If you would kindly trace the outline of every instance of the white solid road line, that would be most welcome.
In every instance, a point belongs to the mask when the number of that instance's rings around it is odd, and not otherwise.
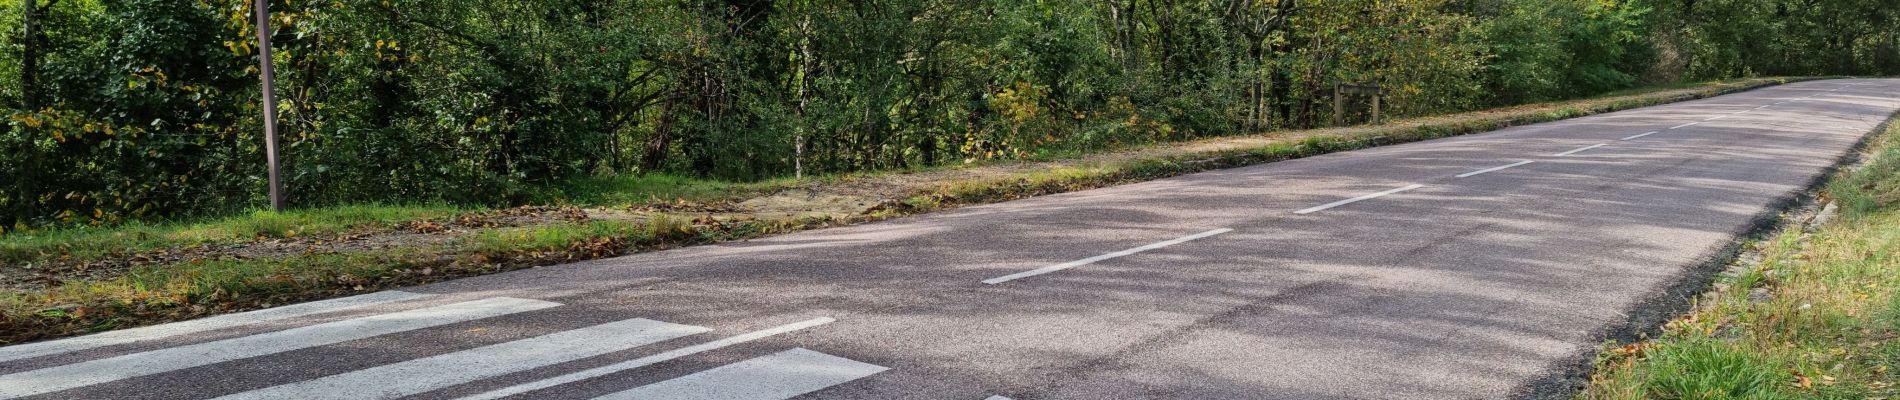
[[[1458,175],[1456,177],[1461,178],[1465,178],[1515,167],[1533,163],[1534,161],[1527,160],[1511,164],[1479,170]]]
[[[983,400],[1013,400],[1011,398],[999,395],[994,395]]]
[[[66,339],[26,344],[0,348],[0,362],[4,362],[162,338],[186,334],[210,331],[258,323],[325,313],[421,298],[429,295],[397,291],[385,291],[328,300],[291,305],[255,311],[218,316],[188,321],[106,332]]]
[[[837,321],[832,318],[824,317],[780,326],[668,351],[632,360],[509,387],[462,398],[457,400],[491,400],[593,378],[633,369],[773,336],[818,326]]]
[[[1597,144],[1595,145],[1587,146],[1575,149],[1560,153],[1554,154],[1554,156],[1562,157],[1563,156],[1568,156],[1585,151],[1602,147],[1606,146],[1608,144]]]
[[[1659,131],[1653,131],[1626,137],[1619,140],[1626,141],[1632,140],[1659,133]]]
[[[365,317],[211,342],[175,347],[0,376],[0,400],[54,392],[114,381],[235,360],[339,343],[389,334],[558,306],[553,302],[501,297]]]
[[[1668,128],[1669,130],[1673,130],[1683,128],[1700,124],[1702,122],[1690,122],[1692,123],[1688,123]]]
[[[782,352],[722,366],[688,375],[596,398],[598,400],[694,400],[711,399],[734,400],[779,400],[798,396],[855,380],[888,370],[889,368],[830,355],[802,348]]]
[[[1713,121],[1727,118],[1730,117],[1725,115],[1723,116],[1718,116],[1709,118],[1704,120],[1704,122]]]
[[[988,284],[998,284],[1018,279],[1051,273],[1114,258],[1121,257],[1174,245],[1215,235],[1231,232],[1232,229],[1220,228],[1167,241],[1155,243],[1138,247],[1070,262],[984,280],[982,282]]]
[[[220,400],[286,399],[293,400],[335,399],[340,400],[365,399],[394,399],[474,381],[615,352],[712,330],[704,327],[675,324],[644,319],[631,319],[418,359],[220,397]]]
[[[1293,213],[1303,215],[1317,212],[1353,203],[1417,189],[1425,187],[1424,185],[1416,184],[1403,187],[1334,202],[1296,211]]]

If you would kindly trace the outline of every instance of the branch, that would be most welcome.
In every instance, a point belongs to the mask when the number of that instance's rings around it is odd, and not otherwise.
[[[425,20],[406,17],[401,13],[385,4],[374,4],[375,7],[387,13],[396,19],[418,26],[430,29],[459,40],[468,45],[480,48],[492,54],[498,52],[498,47],[487,40],[471,35]]]

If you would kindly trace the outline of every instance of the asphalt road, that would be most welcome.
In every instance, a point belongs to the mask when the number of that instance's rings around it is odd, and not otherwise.
[[[943,212],[892,221],[513,272],[252,313],[0,349],[0,398],[496,398],[749,399],[816,398],[895,399],[1348,398],[1503,398],[1557,386],[1581,354],[1688,275],[1703,269],[1768,213],[1812,184],[1900,105],[1900,80],[1832,80],[1793,84],[1657,107]]]

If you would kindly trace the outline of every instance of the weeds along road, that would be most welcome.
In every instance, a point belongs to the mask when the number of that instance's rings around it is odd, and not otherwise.
[[[1900,80],[1827,80],[1793,84],[1700,100],[1502,130],[950,211],[892,221],[506,273],[368,295],[0,349],[0,398],[458,398],[777,399],[793,397],[879,399],[1327,398],[1493,398],[1558,393],[1602,337],[1643,316],[1685,279],[1703,274],[1731,243],[1823,175],[1900,106]]]

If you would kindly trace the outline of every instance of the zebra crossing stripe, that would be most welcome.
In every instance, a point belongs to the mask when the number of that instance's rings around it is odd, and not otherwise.
[[[0,376],[0,400],[47,393],[229,361],[339,343],[389,334],[553,307],[560,304],[546,301],[499,297],[320,324],[236,338],[138,353]]]
[[[162,338],[179,335],[224,329],[239,326],[298,317],[421,298],[429,295],[397,291],[385,291],[349,297],[291,305],[262,310],[218,316],[188,321],[106,332],[73,338],[4,347],[0,347],[0,362],[5,362]]]
[[[507,374],[605,354],[708,331],[705,327],[683,325],[643,319],[621,321],[376,367],[295,383],[224,396],[220,400],[317,399],[393,399]]]
[[[730,337],[664,352],[636,359],[500,389],[462,398],[457,400],[492,400],[620,372],[743,343],[835,322],[833,318],[821,317]]]
[[[793,397],[852,381],[884,371],[888,368],[800,348],[722,366],[688,375],[600,397],[595,400],[688,400],[711,399],[736,400],[779,400]]]

